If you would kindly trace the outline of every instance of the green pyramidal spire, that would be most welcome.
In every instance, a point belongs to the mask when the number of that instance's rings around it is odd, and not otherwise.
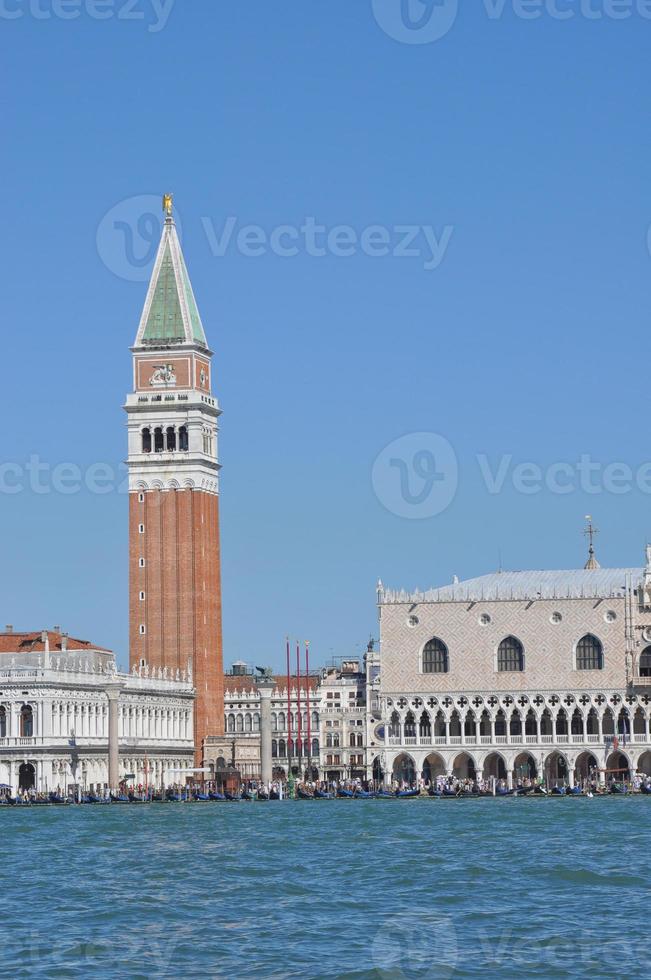
[[[206,338],[180,245],[169,201],[161,239],[136,339],[136,346],[150,346],[191,343],[207,347]]]

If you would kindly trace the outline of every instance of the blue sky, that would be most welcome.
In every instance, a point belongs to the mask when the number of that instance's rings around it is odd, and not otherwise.
[[[2,622],[34,629],[56,624],[127,654],[127,503],[125,493],[58,492],[49,473],[39,494],[22,471],[32,455],[46,465],[119,466],[127,451],[123,402],[131,381],[129,352],[144,299],[149,226],[138,222],[143,196],[174,192],[187,262],[214,357],[216,388],[224,411],[221,432],[225,658],[282,663],[284,634],[310,639],[315,663],[363,649],[370,633],[377,634],[374,583],[420,588],[494,570],[501,558],[506,568],[574,567],[584,562],[583,517],[592,512],[601,531],[596,548],[603,564],[638,565],[651,528],[647,389],[650,309],[649,21],[632,2],[626,19],[588,18],[577,3],[557,3],[574,16],[560,21],[548,2],[531,21],[512,3],[463,3],[449,31],[435,41],[422,34],[455,7],[389,0],[177,1],[163,12],[149,0],[53,6],[50,0],[2,0],[0,20],[4,84],[2,221],[4,415],[0,505]],[[236,239],[247,224],[271,234],[286,225],[299,254],[282,256],[267,244],[253,257]],[[300,230],[308,218],[325,227],[326,255],[313,255]],[[230,216],[236,229],[223,255],[215,255],[206,227],[220,237]],[[598,468],[591,493],[572,475],[582,457]],[[389,255],[366,254],[360,243],[374,225]],[[432,269],[424,229],[447,246]],[[398,255],[410,227],[416,255]],[[503,465],[506,475],[497,489],[485,476]]]

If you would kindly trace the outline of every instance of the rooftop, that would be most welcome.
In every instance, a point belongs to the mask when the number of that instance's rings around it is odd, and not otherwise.
[[[76,651],[95,651],[110,654],[110,650],[93,644],[89,641],[73,638],[59,631],[48,631],[22,632],[10,630],[0,633],[0,654],[12,654],[34,652],[45,652],[45,637],[47,637],[49,652],[63,651],[64,640],[69,652]]]
[[[645,568],[589,568],[587,569],[511,571],[496,572],[424,591],[389,590],[378,584],[378,600],[380,604],[428,602],[455,602],[521,599],[529,600],[563,598],[614,598],[624,596],[628,579],[634,583],[643,579]]]

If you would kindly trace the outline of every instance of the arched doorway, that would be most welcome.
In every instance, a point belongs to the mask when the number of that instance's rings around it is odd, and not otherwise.
[[[425,760],[422,773],[425,780],[431,784],[434,784],[439,776],[445,776],[447,771],[443,758],[437,753],[431,753]]]
[[[517,782],[523,782],[527,780],[535,780],[537,776],[537,768],[534,757],[530,753],[524,752],[518,755],[514,761],[514,777]]]
[[[373,771],[373,778],[376,783],[381,783],[384,779],[384,772],[381,760],[379,756],[374,759],[372,773]]]
[[[651,751],[645,751],[640,757],[637,768],[639,772],[643,773],[647,775],[651,776]]]
[[[497,753],[491,753],[486,759],[484,763],[483,772],[484,779],[488,780],[493,777],[499,780],[507,780],[507,771],[505,762],[501,755]]]
[[[545,762],[545,772],[548,782],[552,787],[559,784],[564,784],[568,779],[569,772],[567,762],[564,756],[558,752],[553,752],[547,758]]]
[[[460,780],[470,780],[474,781],[476,778],[476,771],[475,762],[468,753],[464,752],[458,755],[454,761],[453,768],[454,777]]]
[[[611,753],[606,762],[606,777],[608,781],[613,780],[617,782],[623,780],[628,780],[630,777],[630,768],[628,759],[623,753],[616,751]]]
[[[407,753],[401,753],[395,760],[393,764],[393,777],[396,782],[403,782],[413,786],[416,782],[416,776],[414,760]]]
[[[579,783],[596,780],[597,776],[598,764],[596,757],[591,752],[583,752],[576,758],[575,769],[575,780]]]
[[[31,789],[35,786],[35,767],[30,763],[22,763],[19,769],[19,789],[22,790],[27,791]]]

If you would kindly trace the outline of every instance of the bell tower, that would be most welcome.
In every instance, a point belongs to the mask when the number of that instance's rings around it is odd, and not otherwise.
[[[223,734],[223,678],[219,512],[219,469],[217,445],[219,405],[212,392],[211,357],[173,219],[171,195],[162,200],[166,219],[135,342],[133,353],[133,392],[127,396],[129,512],[130,667],[162,668],[171,677],[191,666],[196,693],[195,715],[195,762],[201,763],[204,737]]]

